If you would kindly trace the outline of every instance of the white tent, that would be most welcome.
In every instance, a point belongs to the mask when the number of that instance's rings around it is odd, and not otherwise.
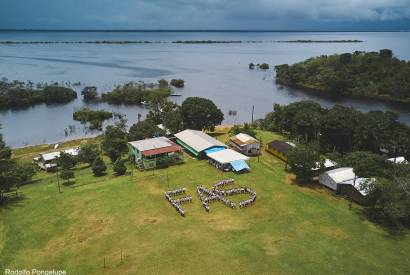
[[[250,158],[236,151],[230,149],[226,149],[224,150],[223,150],[208,154],[207,156],[211,159],[221,164],[225,164],[240,160],[246,161]]]
[[[351,180],[354,180],[355,176],[355,174],[352,167],[343,167],[343,168],[339,168],[328,171],[325,172],[319,175],[319,182],[323,185],[327,186],[333,190],[337,190],[337,185],[344,182]]]

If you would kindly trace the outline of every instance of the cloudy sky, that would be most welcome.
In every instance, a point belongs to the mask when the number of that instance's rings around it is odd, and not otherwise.
[[[0,0],[1,4],[0,13],[0,29],[157,29],[259,29],[274,30],[333,29],[337,30],[350,29],[410,29],[410,0]]]

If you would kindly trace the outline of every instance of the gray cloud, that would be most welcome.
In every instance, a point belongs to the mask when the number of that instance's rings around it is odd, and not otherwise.
[[[395,22],[403,27],[410,22],[410,0],[248,0],[88,0],[31,0],[2,0],[2,8],[0,12],[0,27],[26,27],[94,28],[186,28],[264,28],[268,25],[274,25],[283,28],[287,26],[296,27],[302,27],[307,25],[318,26],[329,23],[340,24],[340,22],[371,22],[381,26],[391,24]]]

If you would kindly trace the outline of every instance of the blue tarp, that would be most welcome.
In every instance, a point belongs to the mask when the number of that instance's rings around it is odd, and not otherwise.
[[[238,172],[243,170],[245,169],[249,170],[250,169],[247,163],[245,162],[247,161],[241,160],[237,160],[230,163],[231,164],[233,169]]]
[[[211,153],[213,153],[227,149],[224,147],[214,147],[204,150],[205,154],[207,155]]]

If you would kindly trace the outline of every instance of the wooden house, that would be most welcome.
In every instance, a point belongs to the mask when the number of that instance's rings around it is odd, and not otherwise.
[[[241,133],[238,134],[230,138],[230,142],[229,144],[231,148],[245,155],[250,156],[255,156],[259,155],[260,151],[260,144],[258,140],[247,134]]]
[[[266,144],[265,150],[274,155],[280,159],[286,162],[288,161],[288,154],[291,149],[296,146],[292,143],[279,140],[275,140]]]

